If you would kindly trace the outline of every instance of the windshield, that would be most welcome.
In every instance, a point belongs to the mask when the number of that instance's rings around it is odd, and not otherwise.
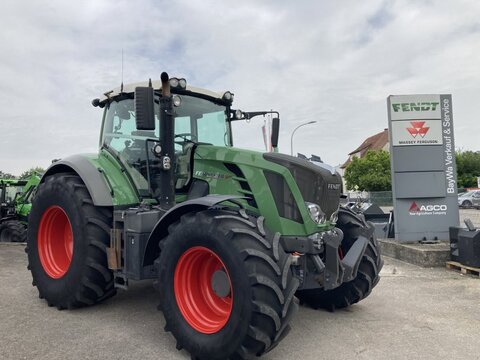
[[[472,195],[473,195],[474,191],[469,191],[467,192],[466,192],[462,194],[459,195],[459,197],[468,197]]]
[[[155,111],[156,127],[154,131],[137,130],[135,121],[134,100],[132,98],[119,101],[112,101],[106,109],[101,141],[101,145],[105,145],[117,154],[142,195],[147,196],[151,193],[148,182],[148,164],[152,157],[148,151],[159,138],[159,131],[160,127],[158,115],[159,111],[159,104],[155,103]],[[181,95],[181,105],[175,108],[175,154],[176,162],[186,151],[186,144],[197,143],[211,144],[217,146],[230,146],[229,125],[227,118],[227,108],[207,100],[190,96]],[[175,173],[176,177],[181,177],[181,174]]]

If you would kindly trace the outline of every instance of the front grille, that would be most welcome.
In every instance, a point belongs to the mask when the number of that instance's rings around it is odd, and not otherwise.
[[[279,216],[288,219],[301,223],[302,223],[302,218],[299,209],[291,191],[283,176],[279,174],[265,170],[264,173],[265,176],[273,196],[275,203]]]
[[[286,167],[292,175],[305,201],[318,204],[326,215],[327,219],[338,209],[341,192],[341,176],[337,173],[333,174],[328,170],[318,166],[306,160],[297,158],[287,155],[275,153],[267,153],[263,155],[265,159]]]

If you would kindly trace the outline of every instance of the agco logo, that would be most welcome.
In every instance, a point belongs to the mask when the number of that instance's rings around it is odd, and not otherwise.
[[[423,138],[424,138],[430,128],[423,125],[425,125],[425,121],[411,121],[410,123],[412,127],[405,128],[410,134],[413,138],[416,138],[418,134],[419,135]]]
[[[446,215],[447,207],[447,205],[445,204],[423,205],[423,204],[419,206],[414,200],[411,205],[409,209],[410,216],[411,215]]]
[[[419,102],[415,103],[411,102],[412,103],[393,103],[392,105],[394,112],[399,112],[399,111],[403,112],[418,111],[436,111],[437,107],[440,104],[437,102]]]

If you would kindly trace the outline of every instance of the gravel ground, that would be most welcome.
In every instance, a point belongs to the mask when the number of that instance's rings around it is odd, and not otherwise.
[[[478,337],[480,330],[480,279],[441,269],[425,269],[386,258],[381,281],[368,298],[348,309],[331,313],[302,307],[292,322],[292,332],[277,348],[262,358],[266,360],[279,359],[366,359],[480,359],[480,344]],[[31,284],[31,275],[26,269],[26,258],[23,245],[0,244],[0,359],[143,359],[191,359],[185,351],[176,351],[174,337],[163,331],[164,321],[162,313],[156,310],[157,296],[149,282],[140,282],[106,302],[93,307],[69,311],[61,311],[48,307],[45,301],[38,298],[38,292]]]

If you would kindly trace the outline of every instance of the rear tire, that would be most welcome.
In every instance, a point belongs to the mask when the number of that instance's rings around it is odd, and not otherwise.
[[[192,359],[249,359],[267,352],[276,346],[290,330],[288,323],[298,307],[298,301],[294,296],[299,283],[290,270],[291,255],[284,252],[277,235],[269,232],[263,225],[263,217],[257,218],[251,217],[242,212],[226,210],[207,210],[182,216],[181,220],[169,227],[169,235],[161,244],[161,255],[157,262],[159,270],[160,302],[166,321],[165,331],[171,331],[177,341],[177,349],[186,348],[192,355]],[[224,294],[220,296],[215,290],[215,273],[220,272],[222,278],[228,279],[227,286],[218,286]],[[217,265],[208,270],[213,261]],[[214,298],[214,304],[210,306],[210,298]]]
[[[27,234],[27,230],[25,225],[19,221],[15,220],[10,220],[4,222],[0,224],[0,242],[26,242]]]
[[[88,191],[80,177],[74,174],[63,173],[49,176],[39,186],[33,202],[29,220],[28,241],[26,251],[28,255],[28,269],[32,272],[33,283],[38,289],[40,298],[45,298],[49,306],[55,306],[59,309],[72,308],[95,304],[115,294],[112,272],[108,269],[106,251],[108,245],[112,220],[112,212],[110,208],[95,207]]]
[[[340,208],[337,226],[344,232],[344,237],[341,248],[344,255],[361,235],[369,239],[367,247],[363,256],[355,279],[349,282],[344,283],[337,288],[327,291],[323,289],[311,289],[298,291],[296,295],[300,299],[301,303],[305,303],[314,308],[323,308],[333,312],[336,309],[348,307],[362,300],[368,296],[380,280],[379,273],[383,265],[377,240],[375,237],[373,224],[365,221],[363,217],[348,209]]]

